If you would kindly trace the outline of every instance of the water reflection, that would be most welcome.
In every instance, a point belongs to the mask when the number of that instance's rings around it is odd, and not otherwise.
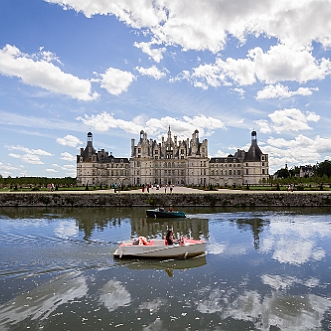
[[[207,264],[206,255],[200,256],[188,259],[180,259],[174,260],[172,259],[168,260],[144,259],[138,260],[126,261],[118,260],[118,264],[126,267],[132,270],[164,270],[170,278],[174,276],[174,270],[178,270],[181,271],[200,267]]]
[[[326,257],[326,250],[319,245],[324,240],[331,237],[331,227],[329,223],[314,222],[313,220],[310,220],[308,225],[306,222],[298,222],[295,224],[291,222],[284,222],[280,221],[271,223],[269,227],[269,235],[262,240],[261,252],[266,253],[272,253],[272,258],[282,263],[287,263],[297,265],[301,265],[309,261],[319,261]]]
[[[254,241],[254,245],[255,249],[259,250],[260,238],[260,234],[263,230],[263,228],[269,225],[270,221],[259,218],[254,218],[242,219],[238,218],[240,219],[230,219],[230,221],[236,223],[239,229],[245,229],[249,228],[253,233]]]
[[[181,221],[167,220],[161,222],[144,218],[144,209],[89,208],[73,209],[36,209],[34,214],[31,209],[0,209],[0,329],[7,331],[27,329],[36,330],[68,330],[73,331],[121,329],[126,330],[193,330],[242,331],[246,330],[263,331],[329,330],[331,326],[331,286],[330,282],[331,248],[331,234],[330,213],[315,210],[312,214],[294,211],[249,211],[243,210],[187,209],[188,218]],[[139,235],[155,238],[163,236],[167,227],[172,227],[177,234],[207,239],[207,255],[195,259],[159,261],[155,260],[114,260],[112,254],[120,241]]]
[[[5,304],[0,306],[0,310],[1,324],[14,325],[26,319],[37,320],[41,320],[48,319],[50,315],[54,313],[59,307],[66,304],[75,299],[83,298],[87,294],[88,290],[85,278],[80,272],[70,272],[68,273],[63,273],[58,275],[51,280],[45,283],[38,284],[30,290],[21,293]]]

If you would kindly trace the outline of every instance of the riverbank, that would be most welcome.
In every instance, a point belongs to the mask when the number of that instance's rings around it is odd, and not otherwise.
[[[167,206],[172,205],[177,207],[189,207],[193,206],[198,207],[331,207],[331,193],[326,191],[304,192],[300,191],[296,192],[254,191],[239,191],[229,190],[207,191],[201,191],[194,189],[181,187],[176,189],[174,193],[153,190],[148,193],[140,190],[114,193],[113,190],[109,190],[95,191],[91,192],[87,191],[43,192],[12,192],[0,193],[0,207],[98,207],[150,207]]]

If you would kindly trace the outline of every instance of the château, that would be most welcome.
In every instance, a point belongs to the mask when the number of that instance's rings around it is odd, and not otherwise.
[[[97,152],[93,146],[93,136],[90,131],[87,135],[87,146],[80,149],[80,155],[77,155],[77,182],[81,185],[91,185],[98,186],[103,185],[112,186],[116,184],[117,186],[142,185],[146,184],[200,186],[212,185],[222,187],[231,186],[254,185],[266,182],[269,176],[268,154],[264,154],[258,146],[256,130],[251,132],[251,145],[248,151],[238,149],[234,154],[223,157],[208,157],[208,143],[207,139],[200,141],[198,129],[193,132],[191,139],[178,140],[177,136],[173,136],[169,125],[167,137],[162,137],[161,143],[147,137],[147,133],[141,130],[139,139],[136,145],[135,139],[131,139],[131,158],[116,157],[102,149]]]

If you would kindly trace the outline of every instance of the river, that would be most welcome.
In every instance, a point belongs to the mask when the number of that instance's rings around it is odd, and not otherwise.
[[[253,330],[274,331],[287,330],[292,331],[331,330],[331,209],[265,209],[183,208],[187,215],[187,219],[170,221],[158,221],[146,218],[144,208],[32,208],[0,208],[0,330],[45,330],[49,331],[68,330],[143,330],[148,331],[169,330],[199,330],[236,331]],[[207,240],[207,251],[205,256],[184,260],[158,260],[114,259],[112,254],[121,241],[141,235],[151,238],[160,238],[164,236],[168,227],[172,227],[175,235]]]

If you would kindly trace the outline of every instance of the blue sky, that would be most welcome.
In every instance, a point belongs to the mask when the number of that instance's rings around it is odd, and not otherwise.
[[[167,135],[168,125],[179,139],[190,137],[195,129],[199,130],[201,139],[207,138],[209,143],[209,157],[233,154],[238,148],[247,150],[250,144],[252,130],[256,130],[258,142],[262,151],[269,154],[270,174],[285,166],[315,164],[331,157],[330,125],[331,87],[330,81],[331,69],[331,2],[312,0],[300,1],[292,0],[183,0],[179,1],[163,0],[114,0],[110,1],[96,0],[0,0],[0,119],[2,131],[1,140],[0,174],[4,177],[29,176],[61,177],[76,176],[76,157],[80,147],[85,147],[87,132],[91,130],[95,149],[106,149],[117,157],[130,157],[131,138],[138,139],[140,130],[145,130],[150,138],[158,140]]]

